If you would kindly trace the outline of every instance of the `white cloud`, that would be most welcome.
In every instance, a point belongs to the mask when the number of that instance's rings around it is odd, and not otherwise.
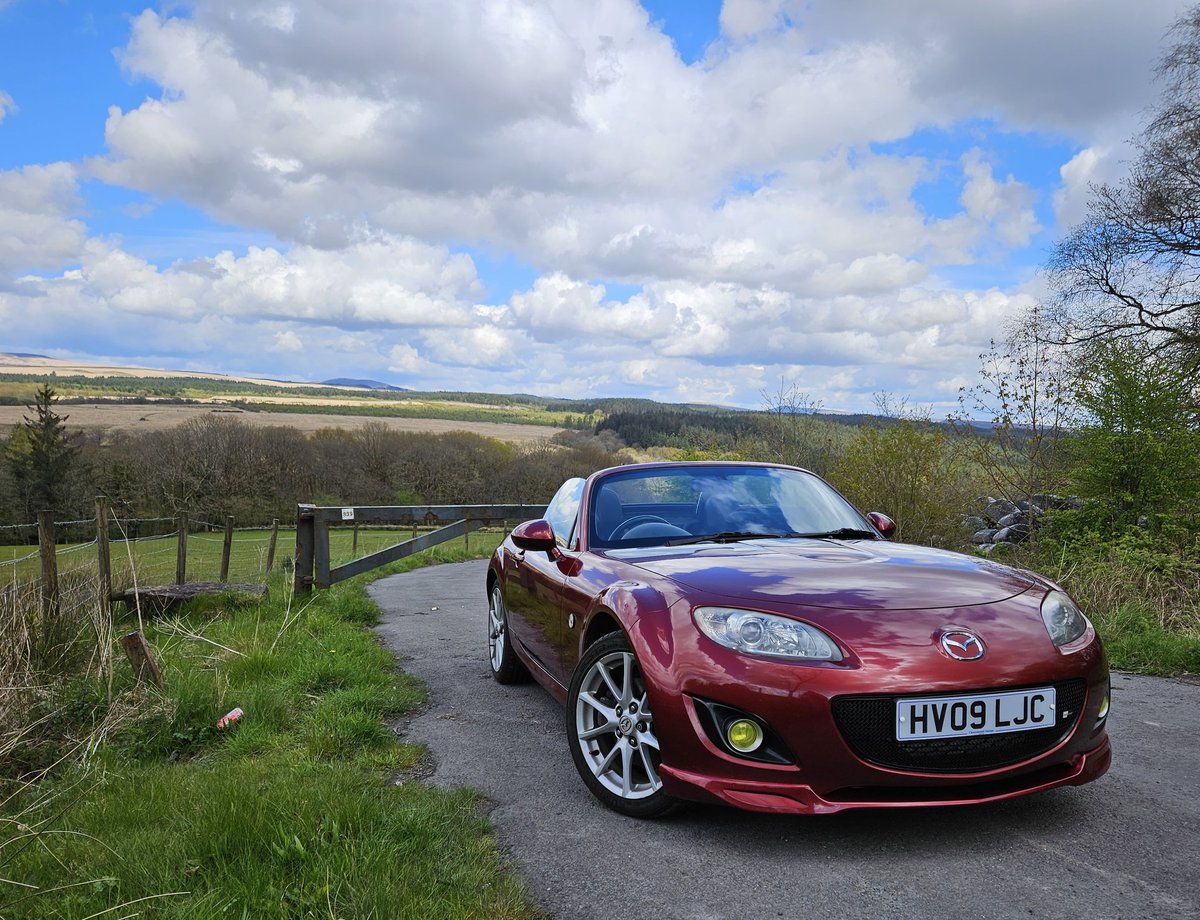
[[[779,23],[785,4],[780,0],[725,0],[720,10],[720,22],[722,33],[734,39],[744,39],[775,28]]]
[[[963,156],[963,167],[966,179],[961,199],[968,216],[988,224],[1000,241],[1010,246],[1019,247],[1026,245],[1033,234],[1040,229],[1033,210],[1034,197],[1031,190],[1010,175],[1002,182],[996,182],[989,164],[983,162],[982,153],[977,149],[973,149]]]
[[[818,47],[846,42],[883,41],[914,66],[914,93],[942,109],[944,119],[993,114],[1023,128],[1054,132],[1102,130],[1117,118],[1130,118],[1148,102],[1147,91],[1167,27],[1185,8],[1178,0],[1147,0],[1135,4],[1114,0],[1055,0],[1051,3],[1009,2],[963,3],[958,0],[926,0],[918,4],[896,3],[890,0],[809,3],[804,0],[788,0],[785,9]]]
[[[520,332],[502,329],[491,325],[478,325],[473,328],[453,331],[438,329],[425,332],[424,341],[431,358],[449,364],[485,368],[503,368],[519,362],[525,338]]]
[[[87,233],[84,224],[73,217],[80,207],[76,171],[69,163],[54,163],[43,166],[33,165],[14,170],[0,171],[0,286],[10,272],[54,268],[78,259]]]
[[[0,89],[0,124],[4,121],[6,115],[17,110],[17,106],[11,96]],[[0,1],[0,9],[4,4]]]
[[[280,332],[275,335],[273,350],[279,352],[299,352],[303,350],[304,346],[300,337],[294,330],[288,329]]]
[[[417,349],[405,342],[392,347],[388,356],[388,370],[396,373],[407,374],[418,374],[431,368],[428,362],[423,359]]]
[[[1061,186],[1055,193],[1053,199],[1056,218],[1059,226],[1066,229],[1079,223],[1086,217],[1091,185],[1095,184],[1118,183],[1126,176],[1130,160],[1136,155],[1122,137],[1113,136],[1109,131],[1096,139],[1095,143],[1083,149],[1060,167]]]
[[[227,250],[205,259],[161,269],[108,243],[93,240],[86,245],[78,280],[89,293],[119,310],[187,320],[201,315],[218,314],[358,326],[418,326],[467,325],[472,319],[469,298],[479,290],[470,258],[407,240],[377,237],[336,252],[297,245],[286,253],[272,248],[251,247],[241,258]]]

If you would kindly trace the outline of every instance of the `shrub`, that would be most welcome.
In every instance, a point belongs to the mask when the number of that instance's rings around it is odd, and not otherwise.
[[[972,491],[962,465],[943,429],[906,419],[885,427],[861,428],[832,474],[832,480],[861,510],[882,510],[897,521],[897,538],[906,542],[940,545],[957,543],[960,517]]]

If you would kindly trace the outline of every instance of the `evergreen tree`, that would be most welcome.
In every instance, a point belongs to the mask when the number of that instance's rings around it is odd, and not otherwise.
[[[4,453],[18,492],[24,502],[27,521],[40,510],[64,510],[71,499],[74,481],[81,469],[79,434],[67,431],[66,416],[61,416],[53,409],[58,395],[46,382],[36,391],[34,404],[28,407],[32,415],[26,415],[23,423],[14,428]]]

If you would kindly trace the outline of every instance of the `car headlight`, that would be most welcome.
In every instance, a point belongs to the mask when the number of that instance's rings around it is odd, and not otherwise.
[[[1041,604],[1041,615],[1053,643],[1057,648],[1066,645],[1082,636],[1087,629],[1088,621],[1077,605],[1063,591],[1051,590]]]
[[[843,656],[831,638],[815,627],[780,616],[750,611],[719,607],[701,607],[694,610],[693,615],[698,628],[713,641],[730,649],[751,654],[805,660],[841,661]]]

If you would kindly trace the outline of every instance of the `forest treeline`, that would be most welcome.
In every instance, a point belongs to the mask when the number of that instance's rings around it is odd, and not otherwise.
[[[115,431],[99,436],[71,430],[69,414],[52,401],[31,408],[29,424],[15,428],[5,448],[5,462],[0,465],[0,525],[28,524],[40,509],[52,510],[59,521],[90,517],[95,495],[106,495],[118,516],[133,518],[169,517],[184,512],[199,520],[220,521],[232,514],[240,525],[269,523],[271,519],[292,520],[298,501],[325,504],[441,504],[545,501],[568,476],[584,475],[613,461],[614,438],[566,431],[557,443],[549,440],[520,447],[470,433],[414,434],[396,432],[373,419],[354,429],[330,428],[307,434],[287,425],[254,427],[227,413],[202,416],[168,429],[146,432]],[[31,533],[0,530],[0,539],[28,540]]]

